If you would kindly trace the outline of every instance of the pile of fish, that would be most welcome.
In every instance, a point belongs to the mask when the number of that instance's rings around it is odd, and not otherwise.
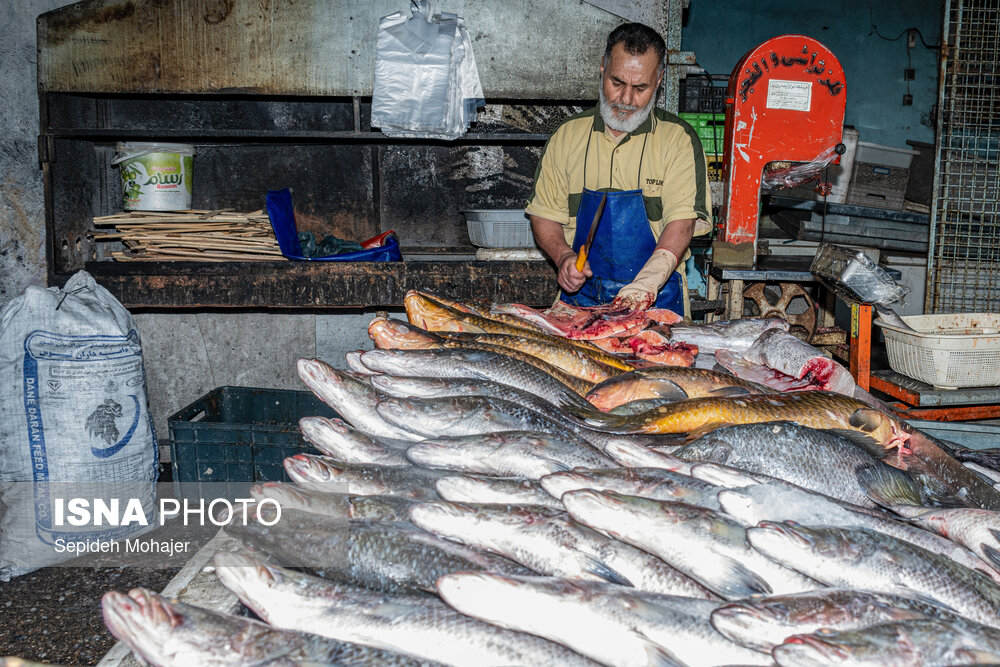
[[[138,589],[104,596],[107,628],[150,664],[527,665],[947,665],[1000,663],[1000,493],[928,438],[888,412],[844,394],[817,390],[784,392],[716,370],[673,365],[643,369],[588,342],[547,331],[516,308],[487,309],[415,292],[407,297],[408,322],[376,318],[368,328],[377,349],[348,354],[346,371],[311,358],[298,361],[299,377],[343,418],[304,417],[299,426],[318,451],[285,460],[290,483],[259,483],[252,494],[281,505],[281,520],[273,523],[265,502],[250,525],[234,522],[225,529],[249,549],[215,554],[218,579],[260,619],[214,614]],[[729,341],[726,327],[673,326],[672,332],[714,342],[713,354],[747,354],[763,332],[780,330],[767,321],[734,325],[761,328],[745,346]]]

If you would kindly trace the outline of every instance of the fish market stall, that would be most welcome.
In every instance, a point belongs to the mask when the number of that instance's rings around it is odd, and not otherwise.
[[[337,658],[363,664],[649,664],[668,659],[680,664],[825,664],[827,650],[874,656],[906,637],[916,664],[948,664],[971,642],[986,659],[1000,653],[1000,557],[988,537],[1000,499],[991,481],[959,462],[962,452],[905,423],[856,386],[848,371],[790,334],[783,320],[749,319],[692,326],[666,310],[634,313],[562,307],[540,311],[518,304],[469,303],[415,290],[406,295],[407,320],[374,317],[368,328],[374,346],[348,358],[349,371],[312,358],[298,361],[301,381],[340,417],[302,415],[299,426],[316,453],[297,453],[283,461],[289,482],[260,482],[249,489],[258,506],[250,521],[233,520],[190,561],[162,595],[142,590],[104,596],[107,626],[123,642],[101,664],[132,664],[125,647],[156,664],[172,664],[176,655],[269,659],[280,641],[295,661]],[[249,639],[220,646],[218,638],[234,631]]]

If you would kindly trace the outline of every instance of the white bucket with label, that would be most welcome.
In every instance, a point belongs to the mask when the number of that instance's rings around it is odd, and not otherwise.
[[[128,142],[118,144],[111,164],[119,166],[122,186],[124,211],[173,211],[191,209],[194,146],[189,144]]]

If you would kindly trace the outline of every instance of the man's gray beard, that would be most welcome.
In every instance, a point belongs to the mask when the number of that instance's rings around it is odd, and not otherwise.
[[[655,94],[646,106],[639,110],[633,112],[628,118],[623,120],[619,119],[611,103],[607,101],[603,89],[603,85],[599,89],[599,101],[601,117],[606,125],[613,130],[620,132],[629,133],[634,131],[645,122],[651,112],[656,100]],[[635,108],[628,105],[618,105],[627,108]]]

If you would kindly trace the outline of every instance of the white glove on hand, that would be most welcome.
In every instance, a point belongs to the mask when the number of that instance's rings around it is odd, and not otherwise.
[[[656,249],[652,254],[650,258],[638,273],[633,281],[621,289],[612,304],[620,307],[629,311],[646,310],[654,304],[658,293],[666,283],[675,270],[679,261],[676,255],[668,249]]]

